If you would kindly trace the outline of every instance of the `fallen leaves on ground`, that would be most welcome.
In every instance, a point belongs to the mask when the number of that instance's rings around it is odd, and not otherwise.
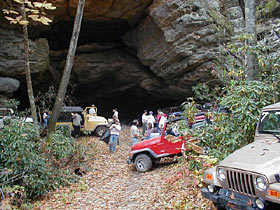
[[[108,149],[108,145],[101,141],[96,137],[80,137],[87,139],[89,145],[94,145],[95,151],[93,156],[87,158],[86,163],[89,171],[86,175],[82,177],[81,181],[70,186],[64,187],[50,193],[38,203],[37,209],[91,209],[110,209],[114,210],[147,209],[151,210],[172,209],[213,209],[212,204],[201,196],[200,191],[201,184],[199,186],[196,176],[186,168],[186,164],[183,163],[179,164],[166,158],[154,167],[151,171],[144,173],[140,173],[136,171],[133,165],[128,165],[127,162],[129,156],[130,146],[129,127],[123,127],[120,137],[119,144],[115,153],[111,154]]]

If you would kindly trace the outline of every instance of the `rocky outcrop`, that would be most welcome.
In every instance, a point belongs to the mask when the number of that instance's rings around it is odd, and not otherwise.
[[[11,30],[0,28],[0,76],[17,76],[24,75],[24,52],[23,39],[22,35],[18,32]],[[34,41],[29,39],[30,51],[29,57],[30,61],[30,68],[32,73],[38,73],[46,71],[49,67],[49,52],[48,43],[46,39],[39,39]]]
[[[0,107],[3,106],[4,102],[5,101],[10,97],[11,97],[13,92],[17,91],[20,85],[20,82],[16,79],[5,77],[0,77]]]
[[[216,33],[214,25],[207,13],[206,5],[203,5],[202,1],[163,0],[159,0],[154,2],[148,10],[148,17],[135,29],[126,33],[123,37],[124,43],[129,46],[137,52],[137,56],[143,65],[150,66],[150,71],[165,81],[165,85],[162,90],[166,96],[176,98],[184,98],[192,93],[191,87],[199,82],[209,81],[212,77],[211,72],[213,64],[212,62],[218,54],[218,46]]]
[[[116,49],[112,49],[105,51],[97,52],[90,54],[82,54],[75,56],[74,64],[73,69],[73,74],[77,76],[78,84],[81,86],[86,86],[90,88],[94,93],[94,97],[99,97],[119,94],[122,92],[136,87],[151,91],[156,90],[158,86],[162,85],[160,81],[156,78],[149,74],[147,68],[139,63],[138,59],[130,53],[124,48],[118,48]]]
[[[104,1],[96,0],[86,0],[84,11],[84,18],[88,21],[103,21],[101,22],[109,21],[122,20],[127,22],[131,27],[138,23],[139,19],[143,16],[148,5],[152,3],[152,0],[108,0]],[[54,20],[57,21],[57,19],[62,20],[67,20],[75,17],[77,5],[78,0],[56,0],[54,4],[57,8],[54,12],[54,16],[55,16]]]
[[[213,73],[215,60],[219,54],[219,50],[222,42],[221,37],[227,35],[227,39],[243,30],[244,30],[244,6],[240,0],[110,0],[103,1],[97,0],[87,0],[84,11],[83,23],[79,38],[79,45],[76,52],[72,74],[72,80],[76,83],[74,95],[82,101],[97,99],[113,97],[117,98],[120,96],[126,98],[126,94],[138,98],[141,103],[143,94],[147,96],[148,100],[152,98],[177,101],[182,101],[193,94],[192,87],[200,82],[217,81]],[[52,13],[54,21],[50,27],[35,27],[31,23],[30,60],[34,89],[45,88],[47,91],[49,83],[54,81],[58,83],[63,70],[72,32],[74,18],[78,0],[56,0],[54,5],[58,8]],[[6,29],[0,28],[0,76],[9,76],[17,78],[23,83],[24,79],[23,49],[21,33]],[[259,39],[264,38],[264,41],[271,43],[275,48],[279,47],[280,22],[277,17],[264,20],[262,26],[258,28]],[[232,29],[232,34],[224,31],[225,25]],[[279,12],[273,11],[274,16],[279,16]],[[48,41],[39,38],[46,37]]]
[[[4,77],[0,77],[0,93],[11,93],[17,90],[18,90],[19,86],[20,86],[20,82],[17,80],[12,78]]]

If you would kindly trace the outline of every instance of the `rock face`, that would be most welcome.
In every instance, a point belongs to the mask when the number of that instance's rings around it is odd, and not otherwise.
[[[121,20],[126,21],[131,27],[138,23],[140,17],[142,17],[148,5],[152,3],[152,0],[108,0],[104,1],[96,0],[88,0],[85,2],[84,15],[84,19],[91,21],[103,21],[101,22],[116,20]],[[78,0],[55,0],[54,5],[58,8],[54,11],[55,19],[63,20],[67,20],[71,18],[75,17]]]
[[[76,85],[74,95],[79,98],[79,102],[87,105],[99,100],[106,98],[111,102],[113,98],[124,98],[131,97],[138,103],[147,103],[153,99],[156,104],[158,99],[181,102],[193,94],[192,87],[200,82],[208,82],[216,78],[212,73],[214,66],[215,60],[219,54],[219,48],[221,42],[217,25],[221,24],[218,18],[223,16],[227,20],[226,24],[232,25],[233,34],[238,33],[244,29],[244,5],[242,0],[108,0],[104,1],[96,0],[87,0],[85,6],[82,26],[72,72],[72,80]],[[64,67],[68,47],[72,32],[73,22],[78,0],[55,0],[54,3],[57,8],[52,14],[54,22],[49,28],[31,26],[30,41],[30,60],[34,89],[37,90],[46,91],[49,84],[54,81],[58,83]],[[24,82],[22,34],[11,29],[4,29],[5,24],[1,24],[0,33],[0,77],[14,77]],[[277,48],[279,44],[279,38],[276,36],[280,30],[280,22],[278,17],[264,21],[258,32],[267,41]],[[279,11],[273,11],[275,17],[279,16]],[[0,18],[0,23],[4,21]]]
[[[157,95],[159,87],[164,86],[163,82],[153,75],[150,74],[148,68],[141,64],[136,57],[132,54],[122,45],[116,43],[106,44],[95,44],[79,46],[75,57],[72,72],[73,77],[80,88],[89,92],[81,91],[83,96],[84,95],[95,93],[90,97],[95,98],[100,98],[106,96],[118,95],[133,88],[142,89],[142,92],[145,91],[151,92],[151,94]],[[51,64],[57,69],[65,63],[62,57],[65,57],[65,52],[58,53],[52,52],[52,57],[61,62]]]
[[[23,39],[22,35],[18,32],[12,30],[8,30],[0,27],[0,76],[17,76],[24,75],[24,52]],[[32,73],[38,73],[46,71],[49,67],[49,52],[48,43],[46,39],[39,39],[34,41],[30,40],[29,42],[30,46],[30,68]]]
[[[5,77],[0,77],[0,108],[3,105],[4,101],[11,97],[13,92],[17,91],[20,85],[20,82],[16,79]]]
[[[149,66],[151,71],[156,75],[165,81],[165,85],[162,90],[164,95],[174,98],[184,98],[192,93],[191,87],[196,83],[208,81],[213,77],[211,74],[212,66],[212,62],[218,54],[218,46],[215,28],[213,23],[207,14],[205,7],[200,1],[164,0],[159,0],[154,2],[148,10],[149,16],[135,29],[125,34],[123,38],[124,43],[137,51],[137,56],[143,65]]]
[[[20,84],[21,83],[17,80],[12,78],[3,77],[0,77],[0,92],[5,93],[11,93],[15,91],[19,88]]]
[[[129,53],[122,49],[113,49],[103,52],[99,52],[92,54],[83,54],[75,56],[75,59],[73,69],[73,73],[77,75],[78,83],[87,86],[89,86],[96,91],[95,97],[99,97],[103,95],[107,95],[114,94],[118,92],[124,91],[134,86],[138,86],[141,82],[149,78],[149,75],[145,71],[144,66],[139,64],[138,60]]]

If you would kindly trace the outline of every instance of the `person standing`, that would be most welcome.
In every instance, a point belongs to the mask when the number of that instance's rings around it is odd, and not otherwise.
[[[45,130],[48,124],[49,116],[49,111],[47,110],[45,110],[43,114],[43,130]]]
[[[116,145],[118,141],[121,129],[120,121],[118,119],[114,119],[114,123],[109,127],[110,135],[109,148],[110,152],[114,153],[116,149]]]
[[[143,128],[142,135],[144,135],[147,128],[147,110],[144,110],[144,113],[142,115],[142,126]]]
[[[77,113],[71,113],[72,117],[74,130],[73,137],[76,138],[80,136],[80,129],[82,120],[81,116]]]
[[[163,112],[161,111],[159,112],[160,118],[158,125],[159,123],[159,130],[160,132],[158,133],[162,134],[162,131],[166,122],[167,122],[167,118],[165,117]]]
[[[114,108],[112,112],[113,112],[113,114],[112,118],[115,119],[120,119],[118,117],[118,113],[117,108]]]
[[[157,111],[156,124],[157,131],[159,132],[160,128],[159,130],[159,122],[161,117],[160,113],[161,111],[159,108]]]
[[[150,137],[151,132],[152,134],[153,127],[151,123],[149,123],[148,122],[147,127],[144,137],[145,135],[145,139],[149,139]]]
[[[150,122],[152,125],[152,127],[154,127],[155,119],[153,115],[153,113],[154,112],[150,111],[148,116],[146,118],[147,122],[147,126]]]
[[[89,109],[89,114],[96,114],[96,112],[95,105],[92,105],[92,108]]]
[[[139,124],[138,120],[134,119],[136,120],[133,120],[132,125],[130,129],[131,138],[132,142],[132,146],[134,146],[138,141],[138,139],[140,136],[138,127],[137,127]]]

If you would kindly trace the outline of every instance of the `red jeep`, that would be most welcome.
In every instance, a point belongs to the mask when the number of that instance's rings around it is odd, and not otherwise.
[[[172,135],[171,129],[169,125],[177,121],[183,119],[174,119],[168,121],[165,125],[163,130],[160,136],[150,139],[142,141],[132,146],[128,163],[134,163],[136,168],[140,172],[145,172],[151,169],[152,164],[164,157],[169,157],[178,156],[182,155],[181,151],[183,144],[188,138],[184,139],[184,136],[178,136]]]

